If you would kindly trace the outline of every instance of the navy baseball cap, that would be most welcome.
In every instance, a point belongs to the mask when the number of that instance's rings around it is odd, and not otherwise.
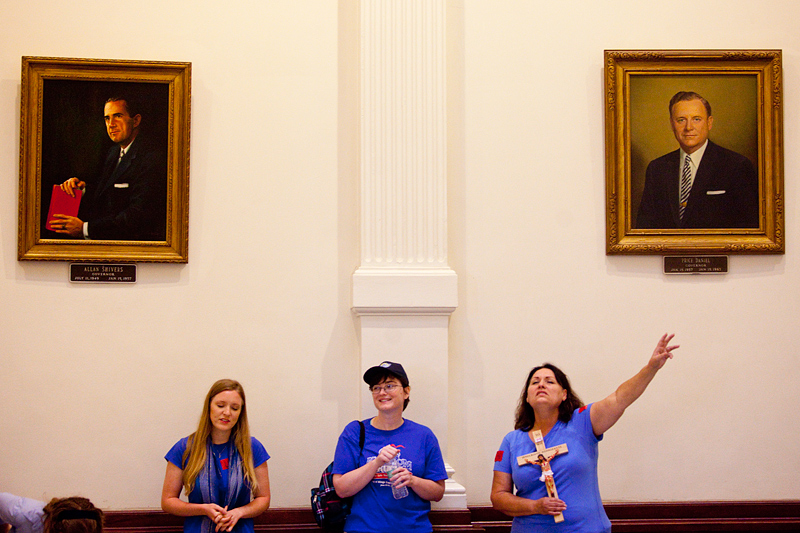
[[[374,381],[375,376],[379,374],[391,374],[398,378],[403,386],[406,387],[410,384],[406,373],[401,364],[384,360],[380,365],[369,368],[365,373],[363,377],[364,381],[368,384],[372,381]]]

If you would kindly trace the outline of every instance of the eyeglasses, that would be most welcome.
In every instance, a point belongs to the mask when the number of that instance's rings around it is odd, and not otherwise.
[[[371,387],[371,391],[373,395],[378,395],[382,390],[390,394],[395,390],[401,387],[401,385],[394,383],[390,383],[382,386],[378,385]]]

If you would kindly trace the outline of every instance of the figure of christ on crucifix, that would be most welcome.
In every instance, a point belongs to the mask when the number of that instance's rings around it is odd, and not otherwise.
[[[525,464],[537,465],[541,467],[542,473],[540,480],[545,483],[549,498],[559,498],[555,484],[554,475],[550,465],[551,460],[560,453],[567,453],[568,451],[566,444],[561,444],[550,448],[546,448],[544,442],[542,432],[535,429],[532,433],[535,446],[537,450],[536,452],[517,457],[518,465],[522,466]],[[556,523],[563,522],[564,518],[563,513],[559,513],[553,517]]]
[[[597,463],[599,443],[604,435],[643,392],[679,346],[669,344],[674,335],[665,333],[659,340],[646,365],[604,399],[588,404],[583,403],[573,389],[565,373],[553,364],[545,363],[530,369],[523,384],[515,414],[514,429],[504,437],[496,454],[490,498],[494,509],[513,517],[512,529],[519,533],[535,533],[561,531],[603,533],[611,533],[611,523],[604,510],[597,477]],[[549,471],[558,470],[561,498],[551,497],[548,484],[543,485],[539,475]],[[554,460],[555,449],[546,448],[541,434],[546,434],[551,445],[559,443],[566,447],[558,450],[558,455],[567,453],[566,444],[571,451],[562,459]],[[564,522],[556,523],[548,517],[564,513]],[[531,461],[544,468],[542,472],[531,466]],[[537,446],[531,454],[532,443]]]

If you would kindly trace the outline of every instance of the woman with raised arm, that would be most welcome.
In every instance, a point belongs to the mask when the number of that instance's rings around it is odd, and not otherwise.
[[[585,406],[572,389],[567,377],[560,369],[549,363],[533,368],[528,374],[517,406],[515,430],[505,436],[495,459],[491,499],[494,508],[514,518],[512,524],[512,533],[556,532],[609,533],[612,527],[605,513],[600,495],[597,474],[598,444],[604,433],[614,425],[628,407],[642,394],[653,378],[679,346],[669,344],[674,335],[666,334],[661,337],[647,364],[634,376],[620,385],[610,396]],[[543,481],[542,463],[536,461],[534,453],[539,451],[534,440],[534,433],[540,431],[548,448],[566,444],[567,451],[558,453],[545,461],[550,468]],[[558,498],[548,497],[545,481],[549,478],[557,485]],[[518,457],[529,455],[535,460],[525,459],[520,467]],[[564,520],[557,523],[554,518],[562,513]]]
[[[267,461],[270,457],[261,443],[250,435],[244,389],[235,380],[223,379],[213,384],[205,399],[197,431],[175,444],[166,455],[167,465],[161,500],[162,509],[171,514],[185,517],[184,533],[202,533],[220,532],[254,533],[254,517],[263,513],[270,505],[270,491]],[[179,498],[182,488],[188,496],[188,503]]]

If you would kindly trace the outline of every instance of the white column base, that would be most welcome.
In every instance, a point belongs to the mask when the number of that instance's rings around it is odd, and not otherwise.
[[[432,502],[432,509],[467,509],[466,489],[452,478],[455,471],[448,463],[444,463],[448,474],[448,478],[445,482],[445,494],[441,501],[437,502]]]

